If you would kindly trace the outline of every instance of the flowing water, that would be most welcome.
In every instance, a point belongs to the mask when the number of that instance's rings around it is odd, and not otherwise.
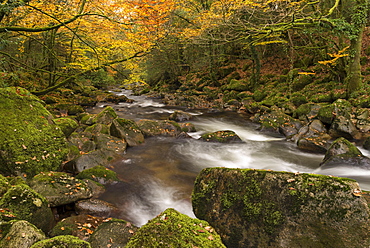
[[[120,217],[141,226],[167,208],[173,208],[194,218],[191,206],[190,199],[191,193],[196,176],[203,168],[212,167],[243,168],[265,169],[270,170],[320,174],[347,177],[358,180],[362,189],[370,190],[370,171],[348,166],[343,166],[335,168],[321,169],[319,165],[324,156],[300,151],[292,142],[285,141],[284,137],[275,134],[270,135],[257,131],[257,126],[249,121],[247,116],[233,112],[217,112],[209,113],[199,110],[190,110],[194,117],[191,121],[196,127],[197,131],[189,134],[194,139],[181,139],[158,137],[147,138],[144,144],[137,147],[129,147],[122,160],[114,162],[111,166],[112,170],[116,171],[122,182],[109,187],[107,191],[101,198],[116,205],[121,211]],[[179,108],[165,106],[159,100],[149,99],[143,96],[132,96],[130,91],[124,89],[121,93],[136,101],[132,104],[124,103],[112,106],[121,118],[137,120],[142,119],[167,119],[169,115]],[[244,142],[240,143],[228,144],[204,142],[197,140],[201,134],[221,130],[234,130]],[[93,113],[100,112],[106,105],[101,105],[90,111]],[[365,155],[369,155],[368,151],[361,150]]]

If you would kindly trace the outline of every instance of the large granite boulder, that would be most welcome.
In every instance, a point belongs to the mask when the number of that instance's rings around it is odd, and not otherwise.
[[[103,248],[107,247],[114,248],[118,248],[125,247],[128,242],[132,236],[136,233],[139,228],[126,221],[118,219],[111,219],[104,222],[98,226],[98,227],[90,237],[88,241],[91,245],[92,248]],[[155,247],[155,244],[153,243],[151,247]]]
[[[346,139],[342,137],[334,141],[326,153],[322,163],[321,164],[322,167],[335,166],[341,165],[361,167],[361,168],[370,169],[370,158],[364,156],[360,150],[353,144]]]
[[[44,196],[48,201],[51,207],[55,207],[72,203],[81,200],[91,198],[93,194],[92,190],[86,182],[82,180],[76,178],[66,173],[60,172],[50,172],[48,173],[41,173],[37,175],[31,180],[30,179],[29,184],[33,190]]]
[[[65,136],[59,127],[53,123],[51,114],[43,105],[42,101],[37,98],[24,89],[11,87],[12,88],[1,88],[0,91],[0,153],[0,173],[7,175],[14,175],[25,174],[32,176],[42,171],[58,170],[68,151]]]
[[[361,195],[361,191],[357,182],[353,180],[320,175],[245,169],[209,168],[201,171],[196,180],[192,197],[193,210],[196,216],[200,219],[208,221],[222,237],[224,244],[228,247],[348,247],[367,247],[370,243],[369,229],[370,231],[369,208],[366,201]]]
[[[126,246],[127,248],[150,247],[210,247],[214,248],[221,247],[225,247],[221,240],[220,236],[216,232],[206,221],[191,218],[172,209],[167,209],[156,217],[140,228],[130,240]]]
[[[4,209],[10,210],[17,220],[18,219],[25,220],[33,224],[38,228],[47,233],[51,229],[54,224],[54,216],[45,197],[38,193],[32,189],[27,185],[23,184],[19,184],[12,187],[4,194],[0,200],[0,206]]]
[[[113,184],[118,182],[119,180],[117,176],[117,173],[103,166],[96,166],[91,168],[90,168],[83,171],[79,173],[76,177],[76,178],[81,179],[89,179],[101,184],[105,185],[108,184]]]
[[[0,237],[0,247],[19,248],[28,248],[35,243],[46,238],[44,233],[32,224],[24,220],[18,220],[14,221],[11,221],[0,224],[0,227],[2,231],[1,234],[2,240]]]
[[[299,128],[301,127],[301,123],[295,119],[279,110],[272,110],[271,112],[267,112],[262,114],[256,114],[252,120],[261,124],[260,130],[265,131],[279,131],[279,128],[283,134],[289,134],[289,137],[293,135],[298,132]],[[284,132],[285,128],[288,131]]]

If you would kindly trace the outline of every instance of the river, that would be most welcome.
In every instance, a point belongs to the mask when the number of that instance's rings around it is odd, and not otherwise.
[[[141,226],[164,210],[171,207],[189,216],[194,217],[191,206],[190,199],[194,181],[197,175],[203,168],[212,167],[248,168],[330,175],[356,179],[363,190],[370,190],[370,171],[351,167],[341,167],[326,169],[321,169],[319,165],[324,156],[319,154],[306,153],[297,149],[294,143],[285,141],[284,137],[277,134],[268,134],[257,131],[257,125],[248,120],[248,116],[234,112],[211,112],[204,110],[188,110],[195,117],[190,122],[196,126],[197,132],[188,134],[194,139],[180,139],[160,137],[147,138],[143,145],[128,148],[122,159],[111,164],[111,169],[117,173],[122,182],[108,187],[106,192],[100,198],[114,204],[120,209],[120,218],[130,221],[136,225]],[[122,90],[119,94],[123,94],[134,100],[134,103],[121,103],[117,105],[110,104],[121,118],[136,120],[143,119],[168,119],[169,115],[180,108],[166,106],[158,100],[134,95],[128,90]],[[235,144],[228,144],[204,142],[197,140],[201,134],[221,130],[234,130],[244,142]],[[88,111],[92,113],[97,113],[107,106],[102,104]],[[368,151],[361,149],[365,156],[369,155]]]

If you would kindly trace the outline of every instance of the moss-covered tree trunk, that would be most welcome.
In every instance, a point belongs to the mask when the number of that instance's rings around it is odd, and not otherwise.
[[[348,95],[359,89],[362,85],[361,62],[360,64],[361,53],[362,43],[362,39],[364,30],[363,26],[359,32],[358,37],[358,38],[354,40],[351,41],[350,49],[351,53],[350,56],[351,56],[347,69],[347,76],[345,80],[345,81],[347,85],[347,91]]]

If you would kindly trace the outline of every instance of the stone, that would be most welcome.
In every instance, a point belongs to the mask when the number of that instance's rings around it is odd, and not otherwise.
[[[107,107],[103,109],[100,113],[95,116],[93,123],[99,123],[107,125],[110,125],[114,119],[115,119],[118,117],[116,113],[112,107],[108,106]]]
[[[228,143],[242,142],[242,141],[238,135],[233,131],[229,130],[225,130],[223,131],[218,131],[210,133],[203,134],[199,139],[200,140],[209,142]]]
[[[225,247],[215,229],[209,225],[207,221],[191,218],[172,209],[167,209],[156,217],[140,228],[130,240],[126,246],[126,248],[148,247],[213,247],[211,248]]]
[[[48,201],[51,207],[55,207],[64,205],[72,203],[83,199],[87,199],[92,197],[93,193],[87,183],[70,175],[66,173],[60,172],[51,172],[47,173],[42,173],[35,176],[30,180],[29,184],[33,190],[44,196]]]
[[[327,132],[327,130],[323,123],[319,119],[315,119],[308,124],[301,128],[298,133],[291,138],[297,142],[297,147],[302,150],[310,152],[319,153],[325,153],[330,146],[329,141],[331,137]]]
[[[108,184],[112,184],[118,182],[119,180],[117,176],[116,172],[112,171],[105,167],[100,165],[93,167],[85,170],[79,173],[76,177],[76,178],[81,179],[89,179],[101,184],[105,185]]]
[[[324,158],[321,164],[322,167],[335,166],[344,165],[349,166],[362,167],[360,168],[370,169],[370,158],[364,156],[358,148],[353,144],[343,137],[337,139],[332,143],[330,147],[326,153]]]
[[[168,120],[152,120],[142,119],[137,122],[139,129],[143,132],[144,136],[149,137],[156,136],[175,137],[181,133],[181,128],[179,124],[177,122]]]
[[[347,139],[351,140],[355,139],[359,139],[361,138],[361,134],[359,132],[356,127],[350,119],[343,116],[338,116],[333,122],[328,133],[332,136],[336,138],[340,137],[344,137]]]
[[[4,235],[0,241],[0,247],[19,248],[28,248],[35,243],[46,238],[45,234],[35,226],[27,221],[23,220],[15,220],[17,221],[12,221],[0,224],[0,228],[3,230],[5,229],[9,231],[1,233]]]
[[[137,146],[145,142],[144,137],[144,136],[138,126],[134,121],[126,119],[120,118],[114,119],[110,127],[110,134],[118,138],[123,139],[127,142],[128,146]]]
[[[361,190],[356,180],[320,175],[247,169],[209,168],[202,170],[196,180],[192,196],[193,210],[197,218],[208,221],[220,235],[226,247],[365,247],[370,243],[370,238],[368,234],[370,229],[369,208],[366,201],[361,195]]]
[[[75,209],[78,214],[93,215],[91,216],[106,217],[116,216],[119,211],[117,207],[112,204],[109,203],[99,199],[89,199],[87,200],[82,200],[75,203]]]
[[[139,228],[126,221],[118,219],[110,219],[110,220],[99,225],[98,227],[88,240],[92,248],[104,248],[108,247],[113,248],[118,248],[125,247],[128,242],[132,236],[136,233]],[[154,248],[154,243],[153,246]]]
[[[64,235],[62,236],[58,236],[53,238],[40,241],[31,246],[31,248],[53,248],[57,247],[64,248],[91,248],[90,244],[89,243],[78,238],[73,236],[68,235]]]
[[[16,218],[19,219],[25,220],[33,224],[44,232],[47,233],[51,229],[54,224],[54,216],[45,197],[38,193],[32,189],[27,185],[23,184],[19,184],[12,187],[4,194],[0,200],[0,206],[5,209],[12,211]]]
[[[169,119],[174,121],[179,122],[188,121],[192,119],[192,115],[189,113],[187,113],[183,111],[177,110],[178,111],[174,111],[174,113],[172,113],[169,117]]]
[[[20,175],[25,174],[32,176],[42,171],[58,170],[68,152],[66,139],[64,134],[60,128],[53,123],[51,114],[43,105],[42,101],[35,96],[31,95],[26,89],[12,87],[0,89],[0,151],[0,173],[7,175]]]

